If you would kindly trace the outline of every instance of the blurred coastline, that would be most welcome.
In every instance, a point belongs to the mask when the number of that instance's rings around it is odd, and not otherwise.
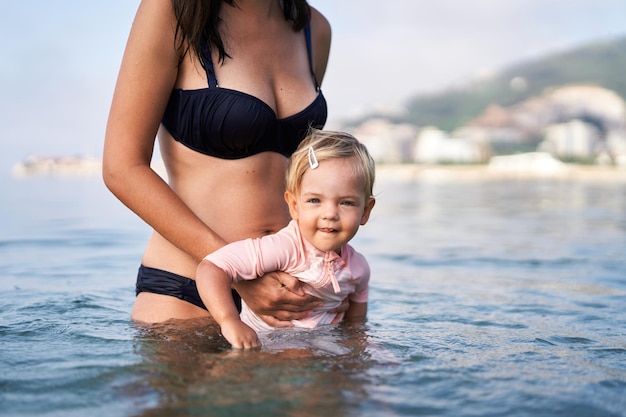
[[[555,171],[504,169],[496,169],[489,165],[427,165],[411,164],[379,165],[377,167],[377,180],[387,181],[392,180],[402,181],[407,180],[460,181],[484,181],[509,179],[514,180],[529,180],[538,179],[572,181],[626,182],[626,169],[612,166],[595,166],[572,164],[567,164],[563,169]]]
[[[400,180],[482,181],[508,179],[546,179],[580,181],[611,181],[626,182],[626,167],[610,165],[592,165],[569,163],[563,163],[545,154],[537,152],[495,157],[485,164],[430,164],[408,163],[399,164],[377,163],[377,180]],[[15,164],[12,169],[12,176],[18,178],[40,176],[71,177],[79,176],[94,177],[101,175],[101,160],[94,157],[67,156],[61,157],[37,157],[31,156]],[[162,176],[166,176],[163,162],[157,159],[152,164],[153,169]]]

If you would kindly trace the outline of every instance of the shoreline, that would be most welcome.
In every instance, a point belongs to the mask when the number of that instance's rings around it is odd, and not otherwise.
[[[376,168],[377,180],[386,181],[405,181],[409,180],[418,181],[487,181],[510,180],[548,180],[571,181],[608,182],[626,182],[626,168],[611,166],[593,166],[574,164],[564,164],[558,169],[551,170],[529,169],[512,169],[496,168],[487,164],[481,165],[429,165],[407,164],[377,164]]]
[[[618,166],[605,166],[558,163],[557,165],[521,165],[513,163],[500,164],[452,165],[430,165],[410,163],[406,164],[389,164],[377,163],[376,168],[377,181],[484,181],[505,180],[548,180],[569,181],[610,182],[626,182],[626,167]],[[92,176],[101,175],[101,160],[91,157],[77,157],[43,158],[32,157],[14,166],[12,172],[14,177],[59,176],[57,177]],[[152,166],[159,175],[163,175],[165,171],[161,160],[154,160]]]

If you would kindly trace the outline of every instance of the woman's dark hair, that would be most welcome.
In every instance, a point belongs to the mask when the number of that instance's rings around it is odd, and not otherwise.
[[[177,23],[175,35],[177,49],[182,51],[181,60],[190,50],[194,51],[203,67],[205,67],[203,56],[203,47],[216,48],[219,55],[219,62],[223,62],[225,58],[229,56],[225,48],[219,28],[221,21],[219,15],[223,2],[232,7],[238,7],[235,0],[172,0]],[[306,0],[282,0],[282,6],[285,19],[292,22],[293,31],[298,31],[305,27],[310,18],[310,8]]]

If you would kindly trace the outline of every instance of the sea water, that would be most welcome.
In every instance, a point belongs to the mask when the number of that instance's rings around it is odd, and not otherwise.
[[[596,416],[626,416],[626,180],[590,181],[546,178],[469,180],[464,177],[441,180],[383,173],[377,184],[377,203],[369,223],[361,229],[352,244],[369,258],[373,274],[367,324],[327,326],[313,331],[283,330],[263,336],[264,347],[257,351],[232,351],[208,320],[143,328],[128,320],[134,296],[134,276],[150,229],[107,192],[98,177],[35,176],[23,178],[1,177],[0,242],[0,415],[5,416]]]

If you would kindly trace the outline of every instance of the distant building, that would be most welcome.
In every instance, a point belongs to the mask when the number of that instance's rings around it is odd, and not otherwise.
[[[550,153],[561,159],[566,159],[589,160],[599,153],[598,144],[600,136],[598,128],[591,124],[576,119],[564,123],[551,125],[545,128],[545,140],[539,145],[538,150]]]
[[[611,90],[595,85],[576,84],[550,89],[540,96],[530,98],[522,102],[506,108],[495,105],[490,106],[478,117],[467,124],[463,129],[473,131],[475,135],[482,135],[495,151],[504,153],[534,149],[542,151],[549,152],[560,158],[592,160],[601,154],[607,154],[598,160],[606,164],[606,156],[615,159],[616,155],[623,155],[622,151],[614,151],[611,147],[621,148],[617,144],[620,140],[612,140],[611,146],[608,142],[608,137],[624,137],[626,130],[626,104],[620,96]]]
[[[474,136],[478,135],[484,138],[484,141],[494,144],[499,143],[518,144],[524,142],[525,138],[524,130],[520,129],[518,124],[515,118],[515,114],[500,106],[495,105],[491,105],[484,111],[482,115],[473,120],[461,129],[465,132],[470,132]]]
[[[78,175],[89,175],[100,174],[102,169],[101,160],[97,158],[89,156],[66,156],[56,157],[40,156],[30,155],[22,161],[14,165],[12,172],[16,176],[22,176],[40,174]]]
[[[418,163],[427,164],[439,164],[443,163],[456,164],[473,164],[487,162],[489,155],[484,146],[480,141],[474,141],[467,138],[452,138],[445,132],[433,127],[426,127],[419,132],[413,153],[413,161]]]
[[[371,119],[362,124],[353,131],[354,135],[367,146],[369,151],[376,162],[380,163],[395,164],[411,162],[412,149],[417,131],[416,127],[410,124],[395,124],[385,119],[378,118]]]
[[[544,95],[546,106],[552,110],[554,118],[552,122],[563,122],[574,119],[584,120],[594,124],[605,131],[620,130],[625,127],[626,115],[626,103],[618,94],[611,90],[596,85],[568,85],[550,91]]]
[[[613,131],[608,134],[606,140],[606,150],[612,161],[615,165],[626,168],[626,133],[622,131],[622,132]]]
[[[494,156],[490,161],[487,167],[489,171],[499,173],[521,175],[541,175],[567,172],[567,165],[553,157],[551,154],[543,152],[530,152],[522,154]]]
[[[399,124],[383,117],[370,119],[353,129],[356,136],[367,145],[377,163],[468,164],[487,163],[492,155],[514,154],[538,151],[547,152],[556,157],[571,160],[594,161],[599,164],[614,164],[626,167],[626,104],[620,96],[611,90],[595,85],[568,85],[546,90],[542,95],[533,97],[511,106],[505,107],[494,104],[488,107],[480,116],[449,134],[434,127],[425,127],[421,129],[411,124]],[[514,78],[512,85],[523,88],[525,80]]]

